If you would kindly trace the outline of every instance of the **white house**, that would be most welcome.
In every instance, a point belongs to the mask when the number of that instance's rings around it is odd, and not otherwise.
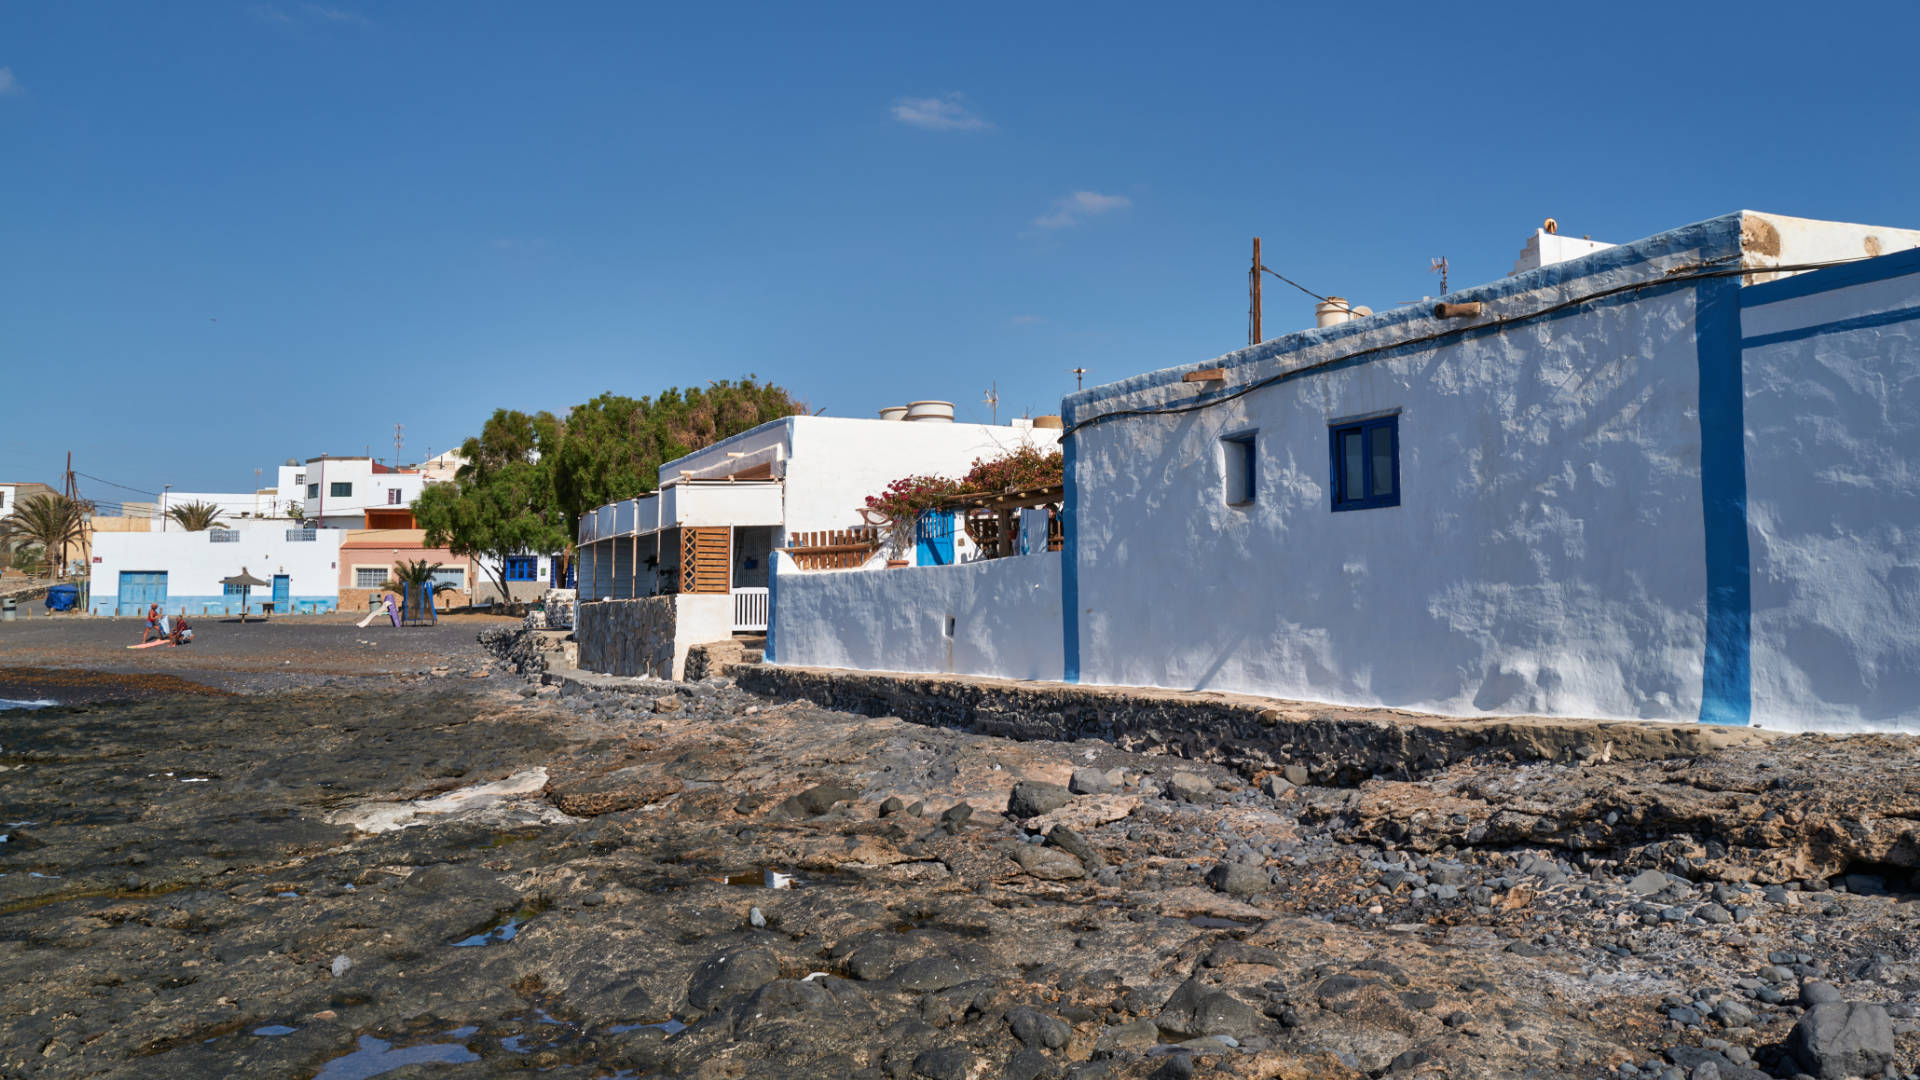
[[[679,677],[688,645],[765,629],[772,557],[777,547],[804,547],[843,565],[883,566],[889,555],[908,556],[914,549],[888,549],[860,514],[866,498],[909,474],[964,475],[977,459],[995,458],[1023,444],[1051,447],[1059,431],[1022,423],[1006,426],[953,423],[949,420],[881,420],[798,416],[772,421],[662,466],[658,492],[600,508],[582,520],[578,537],[580,619],[576,628],[583,665],[599,671],[634,667],[608,658],[627,643],[595,638],[625,638],[641,632],[630,626],[603,626],[611,611],[588,614],[595,602],[658,597],[671,604],[672,674]],[[945,553],[959,559],[968,547],[964,536],[953,535]],[[649,615],[649,625],[659,627],[662,619]]]
[[[1861,730],[1920,727],[1920,388],[1920,251],[1920,232],[1742,212],[1556,262],[1557,244],[1531,245],[1542,265],[1444,299],[1286,335],[1222,357],[1086,390],[1066,399],[1065,540],[1058,574],[1059,657],[997,644],[1036,636],[1054,583],[1029,559],[913,573],[946,575],[916,591],[873,598],[831,575],[780,576],[769,650],[778,662],[981,672],[1100,684],[1218,690],[1462,715],[1549,714]],[[1013,603],[1012,575],[1029,574],[1029,604]]]
[[[390,525],[400,527],[397,520],[391,523],[380,520],[388,512],[408,510],[424,488],[426,476],[418,470],[392,467],[367,457],[342,457],[320,456],[301,463],[291,461],[279,468],[278,490],[286,501],[298,502],[306,520],[328,528],[358,528]]]
[[[175,509],[197,503],[216,507],[223,522],[231,524],[253,519],[289,521],[289,503],[299,500],[283,498],[276,488],[265,488],[249,493],[193,492],[168,490],[161,493],[156,505],[156,515],[164,522]],[[178,527],[170,522],[166,525],[169,530]]]
[[[242,600],[241,591],[220,581],[245,571],[268,585],[251,589],[245,598],[248,612],[322,612],[336,610],[340,532],[253,523],[240,528],[189,532],[101,532],[93,537],[90,613],[97,615],[138,615],[157,602],[165,612],[184,612],[190,615],[238,613]]]

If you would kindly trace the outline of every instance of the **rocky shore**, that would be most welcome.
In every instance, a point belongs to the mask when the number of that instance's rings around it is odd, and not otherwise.
[[[692,684],[547,685],[466,658],[377,690],[336,685],[221,698],[177,697],[6,714],[0,745],[0,1076],[392,1076],[1032,1078],[1916,1076],[1920,1053],[1920,746],[1910,739],[1801,737],[1756,741],[1652,760],[1619,761],[1598,745],[1559,763],[1461,760],[1413,779],[1318,778],[1298,764],[1239,771],[1097,741],[1020,740],[748,693],[723,677]]]

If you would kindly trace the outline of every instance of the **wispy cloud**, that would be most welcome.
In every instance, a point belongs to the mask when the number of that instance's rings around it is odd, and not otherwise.
[[[994,126],[970,107],[962,93],[954,92],[940,97],[919,98],[906,96],[895,100],[891,108],[892,117],[905,124],[929,130],[952,131],[985,130]]]
[[[307,25],[368,26],[372,23],[367,17],[351,10],[314,3],[302,3],[287,5],[261,3],[252,5],[251,12],[257,19],[271,24],[289,27]]]
[[[1125,196],[1104,194],[1092,191],[1081,190],[1055,201],[1050,211],[1035,219],[1033,224],[1042,228],[1055,229],[1076,226],[1091,218],[1130,207],[1132,201]]]
[[[21,92],[22,88],[10,67],[0,67],[0,96],[15,94]]]

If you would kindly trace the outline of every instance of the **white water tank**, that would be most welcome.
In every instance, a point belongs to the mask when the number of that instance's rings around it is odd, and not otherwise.
[[[954,418],[954,407],[951,402],[941,401],[920,401],[908,403],[906,419],[910,421],[952,423]]]
[[[888,421],[903,421],[908,418],[908,406],[890,406],[879,409],[879,418]]]

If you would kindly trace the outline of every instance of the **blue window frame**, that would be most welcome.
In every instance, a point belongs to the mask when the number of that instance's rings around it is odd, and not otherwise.
[[[1330,426],[1330,442],[1332,511],[1343,511],[1396,506],[1400,504],[1400,487],[1397,415]]]
[[[1233,506],[1249,505],[1255,501],[1257,492],[1257,467],[1256,436],[1255,432],[1244,432],[1222,437],[1223,493],[1226,504]]]
[[[504,576],[505,581],[534,581],[537,577],[537,557],[529,555],[505,557]]]
[[[223,584],[223,596],[230,597],[238,597],[247,595],[247,587],[234,584]]]

